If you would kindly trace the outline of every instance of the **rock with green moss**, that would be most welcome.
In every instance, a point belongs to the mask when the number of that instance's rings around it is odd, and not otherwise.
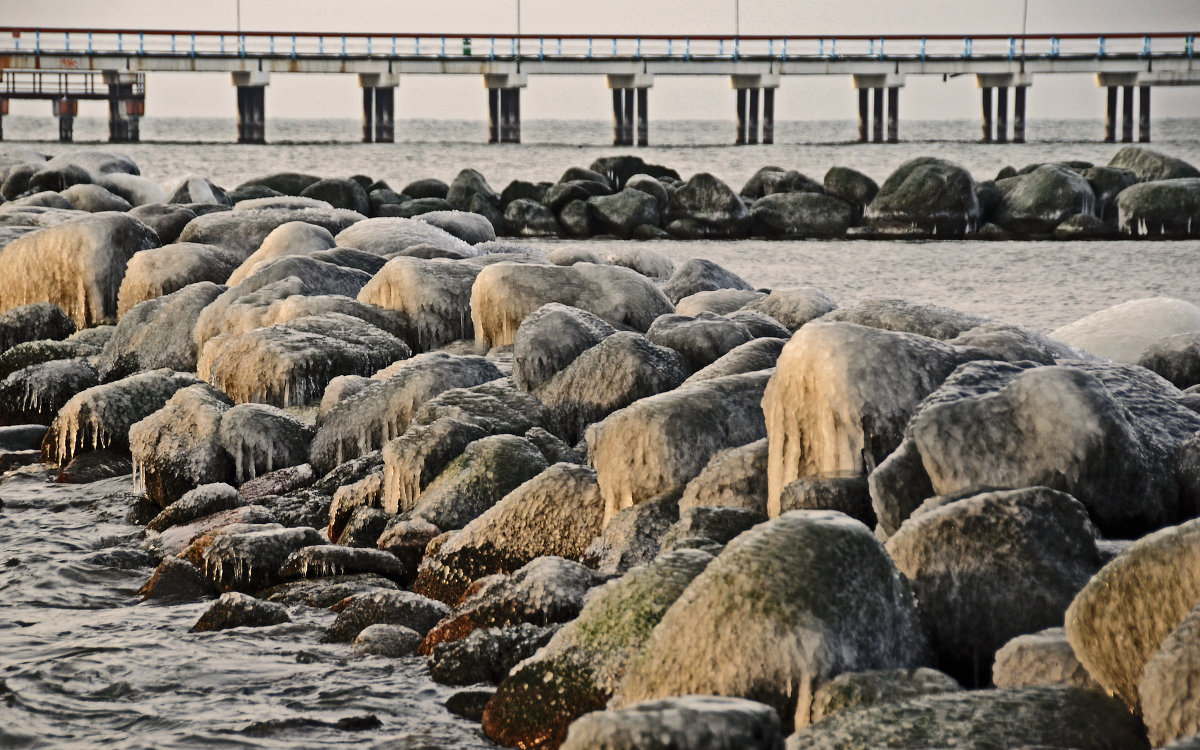
[[[1149,747],[1139,721],[1118,701],[1094,690],[1043,687],[942,693],[840,712],[791,736],[787,743],[788,750],[832,750],[836,748],[961,748],[969,750],[996,750],[1026,746],[1091,750],[1143,750]]]
[[[1138,687],[1148,660],[1200,601],[1200,523],[1199,519],[1160,530],[1140,539],[1102,568],[1077,595],[1067,611],[1065,621],[1067,636],[1076,654],[1092,676],[1107,690],[1121,698],[1133,710],[1139,706]]]
[[[450,463],[424,491],[408,514],[410,518],[422,518],[443,530],[461,529],[521,484],[537,475],[548,466],[541,452],[526,439],[512,435],[496,435],[483,438],[468,445],[461,455]]]
[[[633,659],[639,654],[665,612],[697,575],[711,562],[712,556],[696,550],[681,550],[664,555],[597,590],[578,617],[559,631],[547,646],[530,659],[518,665],[500,684],[483,717],[484,729],[491,739],[505,744],[532,747],[553,747],[562,742],[572,721],[588,712],[605,708]]]
[[[614,702],[617,707],[643,700],[695,693],[745,697],[769,704],[779,712],[786,727],[809,724],[814,691],[822,683],[842,672],[920,666],[929,657],[911,589],[867,527],[843,514],[823,511],[793,511],[745,532],[732,541],[667,611],[642,656],[632,665]]]
[[[618,711],[597,711],[584,716],[573,725],[561,748],[572,750],[784,750],[784,735],[778,715],[768,706],[752,701],[735,698],[696,695],[640,703]]]
[[[1200,177],[1200,170],[1186,161],[1140,146],[1125,146],[1119,150],[1109,163],[1108,167],[1126,169],[1132,171],[1140,182],[1171,179]]]
[[[472,581],[494,573],[512,573],[538,557],[549,556],[580,559],[589,544],[600,532],[603,507],[595,472],[587,467],[559,462],[519,486],[441,545],[435,554],[427,556],[421,564],[415,588],[442,601],[457,601]]]
[[[879,703],[900,701],[924,695],[958,691],[962,689],[958,682],[945,673],[929,668],[921,667],[909,669],[876,670],[843,673],[821,686],[814,696],[812,718],[814,724],[841,711],[872,706]]]
[[[1118,222],[1122,233],[1137,236],[1147,236],[1179,239],[1193,237],[1200,231],[1200,178],[1167,179],[1134,185],[1124,190],[1117,196]]]
[[[1048,235],[1061,223],[1073,215],[1094,215],[1096,200],[1089,183],[1076,172],[1058,165],[1046,164],[1021,177],[1014,188],[1004,194],[993,218],[995,223],[1017,236]]]

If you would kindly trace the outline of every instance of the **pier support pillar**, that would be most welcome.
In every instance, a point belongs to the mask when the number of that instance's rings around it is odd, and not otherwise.
[[[884,89],[879,87],[873,88],[873,110],[872,141],[878,143],[883,141],[884,111]]]
[[[736,130],[735,145],[744,145],[747,141],[746,126],[747,90],[739,88],[736,92]]]
[[[1018,86],[1014,88],[1014,109],[1013,132],[1013,143],[1025,143],[1025,118],[1026,96],[1026,87],[1022,86]]]
[[[981,100],[982,98],[982,135],[981,140],[988,143],[993,142],[992,86],[982,87]]]
[[[1123,87],[1122,96],[1122,142],[1133,142],[1134,89],[1134,85],[1127,85]]]
[[[500,89],[494,88],[488,88],[489,136],[488,143],[496,143],[500,142],[500,116],[499,95]]]
[[[1118,116],[1117,110],[1118,104],[1118,87],[1114,86],[1107,86],[1107,103],[1105,125],[1105,142],[1115,142],[1116,127]]]
[[[53,101],[54,113],[58,116],[59,122],[59,142],[69,143],[73,141],[73,128],[74,120],[78,112],[78,100],[63,98]]]
[[[1147,85],[1141,85],[1139,89],[1139,142],[1150,142],[1151,87]]]
[[[238,115],[238,143],[265,144],[265,89],[269,82],[268,74],[256,71],[234,72],[232,76],[233,82],[237,89]]]
[[[899,87],[887,88],[887,142],[894,143],[898,142],[898,115]]]
[[[359,74],[359,84],[363,92],[363,135],[362,139],[363,143],[377,142],[394,143],[395,131],[395,90],[399,85],[399,76],[394,74],[371,74]]]
[[[139,142],[140,137],[140,118],[144,113],[144,98],[137,75],[124,70],[105,70],[102,75],[108,90],[109,128],[109,141],[115,143]]]
[[[863,88],[858,90],[859,127],[858,136],[858,142],[863,143],[868,142],[870,112],[869,103],[870,89]]]
[[[1008,140],[1008,87],[996,87],[997,102],[996,115],[996,142],[1005,144]]]
[[[499,89],[500,120],[499,125],[499,143],[520,143],[520,87],[506,87]]]
[[[488,91],[489,131],[489,143],[520,143],[521,136],[520,113],[520,90],[527,85],[527,76],[519,73],[484,74],[484,84]]]
[[[774,144],[774,99],[775,89],[768,87],[763,89],[763,112],[762,135],[762,143],[766,145]]]
[[[648,87],[641,87],[636,89],[637,105],[637,146],[648,146]]]
[[[3,119],[9,112],[9,100],[6,98],[0,98],[0,141],[3,141]]]
[[[758,143],[759,139],[759,114],[760,88],[752,88],[748,90],[748,123],[747,140],[748,144],[754,145]]]
[[[607,79],[607,87],[612,90],[614,146],[649,145],[648,91],[653,81],[652,75],[641,72],[627,74],[608,74]]]
[[[362,142],[367,143],[373,142],[374,138],[374,95],[375,89],[365,85],[362,89],[363,111],[363,119]]]

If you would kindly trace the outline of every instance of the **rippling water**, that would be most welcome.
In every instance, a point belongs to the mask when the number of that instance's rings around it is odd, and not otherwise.
[[[450,716],[441,704],[454,691],[430,682],[423,659],[350,659],[346,644],[318,644],[321,628],[334,617],[327,611],[293,607],[293,624],[195,635],[187,632],[207,604],[144,605],[134,595],[154,564],[136,545],[140,529],[124,522],[127,500],[105,498],[132,488],[129,477],[82,486],[55,485],[44,471],[26,468],[0,480],[0,748],[100,745],[135,748],[264,747],[491,747],[475,724]],[[607,123],[567,121],[526,122],[524,145],[487,146],[482,122],[402,122],[396,144],[358,144],[358,122],[270,120],[267,146],[233,145],[233,120],[148,120],[142,124],[146,142],[118,147],[136,158],[144,174],[167,185],[190,173],[206,174],[225,187],[264,173],[291,170],[334,176],[365,173],[399,186],[428,175],[449,181],[462,167],[476,167],[500,190],[510,179],[554,180],[569,166],[586,165],[599,156],[631,151],[687,174],[707,170],[737,187],[762,165],[777,164],[820,178],[831,164],[853,166],[881,181],[897,164],[916,155],[935,154],[960,162],[982,179],[1005,166],[1068,158],[1106,163],[1120,146],[1098,143],[1099,121],[1032,121],[1028,145],[975,144],[975,122],[906,122],[903,144],[853,144],[853,122],[779,123],[776,146],[727,147],[732,128],[728,122],[655,123],[652,149],[613,149]],[[819,286],[844,305],[869,296],[890,296],[940,304],[1046,330],[1132,298],[1166,295],[1200,303],[1200,242],[1051,242],[707,241],[650,243],[676,260],[703,256],[731,269],[758,287]],[[1156,121],[1154,147],[1200,165],[1200,120]],[[295,727],[256,735],[244,731],[257,721],[303,718],[327,720],[374,713],[383,727],[362,732]],[[54,129],[52,118],[6,117],[5,136],[48,153],[66,149],[45,139]],[[80,118],[77,148],[104,138],[105,121]],[[581,244],[601,254],[624,244],[592,241]],[[536,241],[548,250],[567,241]]]

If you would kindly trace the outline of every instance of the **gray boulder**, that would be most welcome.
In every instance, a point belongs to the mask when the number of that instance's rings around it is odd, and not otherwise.
[[[123,378],[141,371],[164,368],[187,372],[196,370],[198,354],[191,332],[202,310],[224,291],[224,287],[206,281],[192,284],[172,293],[140,303],[123,316],[99,357],[98,368],[102,378],[107,381]]]
[[[180,234],[178,241],[216,245],[244,260],[259,248],[266,237],[279,226],[292,221],[301,221],[323,227],[335,236],[353,224],[364,220],[365,216],[357,212],[341,209],[265,207],[257,208],[243,208],[250,202],[242,202],[235,211],[212,213],[198,216],[186,225]]]
[[[561,228],[559,223],[551,209],[537,202],[527,199],[516,199],[506,206],[503,216],[509,234],[519,237],[556,237],[561,235]]]
[[[813,287],[802,287],[793,289],[772,290],[767,296],[746,304],[745,309],[761,312],[772,317],[789,330],[794,332],[806,323],[830,312],[837,308],[837,304],[822,291]]]
[[[402,625],[380,623],[366,627],[355,637],[350,653],[361,656],[372,655],[392,658],[413,656],[422,637],[415,631]]]
[[[450,611],[446,605],[411,592],[399,590],[377,590],[355,595],[337,604],[334,609],[338,615],[333,624],[328,627],[322,637],[323,642],[351,642],[368,627],[376,624],[401,625],[414,631],[423,638],[440,620],[448,615]]]
[[[712,313],[702,312],[695,317],[675,314],[663,315],[656,319],[647,332],[646,337],[651,343],[673,349],[681,354],[691,372],[697,371],[711,364],[733,349],[752,340],[752,336],[745,326]]]
[[[279,569],[293,552],[304,547],[320,544],[324,541],[315,529],[306,527],[225,533],[217,538],[204,550],[202,558],[204,574],[224,591],[253,591],[282,582],[283,578],[279,574]]]
[[[839,198],[815,192],[789,192],[767,195],[754,201],[750,208],[750,216],[754,233],[759,236],[797,238],[825,238],[842,236],[855,221],[855,211],[853,206]]]
[[[823,316],[821,321],[840,321],[893,331],[913,333],[941,340],[952,339],[967,331],[987,323],[988,318],[930,304],[914,303],[907,300],[886,298],[866,298],[851,306],[835,309]]]
[[[951,162],[933,157],[920,157],[905,162],[885,180],[878,193],[864,211],[864,217],[868,225],[878,233],[908,235],[915,231],[921,235],[953,238],[962,236],[973,229],[981,216],[973,178],[964,168]]]
[[[647,224],[657,226],[660,222],[660,208],[658,198],[651,194],[634,188],[627,188],[613,195],[591,197],[588,201],[596,225],[602,232],[614,235],[622,239],[630,239],[636,227]]]
[[[369,197],[361,185],[353,180],[346,179],[324,178],[309,185],[300,192],[300,197],[305,197],[323,201],[329,204],[336,209],[344,209],[353,211],[364,216],[371,216],[371,207]]]
[[[816,693],[813,700],[812,723],[816,724],[828,717],[843,711],[871,706],[882,703],[893,703],[921,696],[958,691],[963,688],[951,677],[935,669],[921,668],[875,670],[843,673],[821,686]]]
[[[264,627],[289,622],[290,619],[285,608],[281,604],[259,600],[245,594],[236,592],[229,592],[222,595],[200,618],[192,628],[192,632],[207,632],[239,627]]]
[[[691,259],[677,267],[662,289],[672,303],[677,303],[683,299],[699,292],[724,289],[751,290],[752,286],[735,274],[710,261],[703,259]]]
[[[872,506],[872,502],[866,477],[856,472],[837,472],[798,478],[784,486],[780,494],[778,514],[794,510],[826,510],[842,512],[873,529],[877,521]]]
[[[731,375],[766,370],[774,367],[786,343],[784,338],[755,338],[730,350],[710,364],[698,370],[687,378],[686,383],[693,383]]]
[[[584,352],[615,332],[612,326],[597,316],[578,308],[556,303],[549,303],[539,308],[524,319],[518,328],[513,341],[513,378],[518,387],[527,391],[537,391]]]
[[[1075,214],[1094,214],[1096,203],[1095,195],[1086,180],[1074,171],[1054,165],[1043,165],[1020,179],[1013,189],[1005,193],[992,219],[995,223],[1018,236],[1043,235],[1052,233],[1059,224]]]
[[[728,507],[746,509],[766,517],[767,501],[766,469],[767,465],[767,441],[763,439],[739,447],[726,449],[716,453],[695,478],[688,482],[679,501],[680,513],[697,508]]]
[[[1184,161],[1141,146],[1126,146],[1121,148],[1109,163],[1109,167],[1131,170],[1140,182],[1144,182],[1182,178],[1200,178],[1200,170]]]
[[[1154,746],[1158,747],[1177,739],[1200,734],[1200,696],[1194,686],[1200,667],[1200,607],[1199,604],[1167,637],[1154,655],[1147,660],[1139,688],[1142,715],[1149,731],[1149,739]]]
[[[1200,383],[1200,332],[1177,334],[1165,337],[1154,343],[1143,352],[1137,364],[1155,372],[1182,390]]]
[[[879,191],[879,185],[869,177],[851,168],[834,166],[830,168],[824,176],[823,185],[826,194],[840,199],[861,209],[872,202]]]
[[[192,219],[196,218],[196,213],[185,206],[155,202],[135,206],[127,213],[142,222],[155,231],[161,243],[165,245],[176,242],[183,229]]]
[[[0,425],[22,425],[26,424],[49,425],[55,420],[58,413],[74,396],[100,384],[100,377],[95,367],[82,358],[55,359],[27,366],[8,374],[0,384]]]
[[[25,342],[43,340],[62,340],[76,332],[76,324],[57,306],[48,302],[35,302],[29,304],[12,307],[0,314],[0,352],[4,352],[12,347]]]
[[[1062,627],[1058,626],[1014,638],[997,651],[992,670],[993,683],[999,688],[1046,686],[1075,687],[1089,689],[1101,689],[1099,684],[1092,678],[1076,656]]]
[[[69,201],[73,208],[93,213],[104,211],[113,211],[128,212],[132,207],[129,202],[123,198],[98,185],[92,184],[76,184],[65,190],[61,191],[60,195]]]
[[[190,243],[177,243],[136,253],[129,261],[118,291],[117,312],[119,317],[123,317],[137,305],[178,291],[188,286],[202,282],[223,286],[238,264],[238,258],[215,246]]]
[[[740,195],[752,201],[774,194],[800,193],[804,192],[818,194],[823,192],[822,186],[796,170],[786,170],[777,166],[766,166],[759,169],[747,182],[740,191]]]
[[[598,711],[585,715],[574,723],[561,747],[570,750],[600,749],[615,750],[784,750],[784,736],[778,715],[770,707],[751,700],[713,696],[694,695],[639,703],[618,711]]]
[[[697,232],[705,236],[718,237],[741,237],[748,233],[750,221],[749,212],[739,196],[722,181],[710,174],[701,172],[695,175],[671,195],[663,220],[668,226],[677,222],[690,225],[695,228],[687,230],[686,234]]]
[[[719,315],[727,315],[737,311],[753,302],[766,296],[764,292],[736,289],[718,289],[720,290],[698,292],[682,299],[676,305],[676,313],[680,315],[694,316],[702,312],[707,312]]]
[[[1122,233],[1138,236],[1155,236],[1167,238],[1185,238],[1194,236],[1200,229],[1200,178],[1193,177],[1140,183],[1124,190],[1117,196],[1118,222]]]

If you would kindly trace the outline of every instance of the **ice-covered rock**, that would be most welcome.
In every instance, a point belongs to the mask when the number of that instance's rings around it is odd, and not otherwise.
[[[0,249],[0,261],[7,270],[0,278],[0,312],[35,302],[50,302],[56,304],[81,328],[98,324],[117,315],[118,292],[129,260],[139,251],[158,246],[158,238],[149,227],[122,213],[102,212],[36,231],[11,242]]]
[[[126,212],[132,207],[128,201],[121,197],[98,185],[92,184],[76,184],[60,192],[61,196],[69,202],[73,208],[93,213],[104,211],[113,211]]]
[[[961,687],[952,677],[936,670],[923,667],[906,669],[873,670],[843,673],[821,686],[817,691],[813,701],[812,720],[814,724],[838,712],[888,702],[896,702],[925,695],[959,691]]]
[[[867,477],[857,472],[836,472],[802,477],[785,485],[781,492],[778,507],[778,514],[794,510],[830,510],[842,512],[872,528],[877,524],[869,490]]]
[[[207,384],[197,384],[177,390],[161,408],[130,427],[128,435],[135,471],[135,484],[156,505],[164,508],[185,496],[190,490],[212,483],[233,481],[233,462],[219,442],[219,428],[222,417],[230,407],[226,397]]]
[[[156,202],[152,202],[142,205],[136,206],[128,212],[129,215],[141,221],[155,231],[163,245],[175,243],[184,228],[197,214],[186,206]]]
[[[522,265],[511,263],[496,263],[481,270],[472,289],[471,307],[477,345],[483,349],[512,344],[519,327],[526,317],[547,303],[557,302],[591,312],[611,325],[646,331],[657,316],[674,311],[671,304],[663,294],[648,278],[628,269],[609,265],[579,264],[567,267],[548,265]]]
[[[822,322],[836,321],[853,323],[874,328],[899,332],[907,332],[942,340],[950,339],[988,322],[988,318],[935,305],[915,303],[902,299],[868,298],[848,307],[838,308],[821,317]]]
[[[206,632],[241,627],[262,627],[289,622],[290,618],[282,605],[257,599],[245,594],[236,592],[227,592],[209,607],[192,628],[192,632]]]
[[[18,344],[0,354],[0,380],[23,368],[56,360],[79,358],[85,359],[92,364],[96,355],[101,351],[101,347],[78,339],[73,336],[61,341],[48,340],[30,341]]]
[[[900,444],[904,428],[918,402],[932,391],[967,357],[959,350],[930,338],[840,322],[805,324],[783,349],[763,399],[770,449],[768,466],[770,515],[778,513],[779,496],[784,486],[800,477],[833,472],[870,472]]]
[[[356,636],[351,648],[351,653],[357,655],[374,655],[394,658],[414,655],[422,637],[412,629],[399,625],[379,623],[367,627]]]
[[[680,518],[679,499],[683,490],[676,489],[620,511],[607,524],[600,535],[589,545],[582,558],[583,563],[603,575],[621,575],[638,566],[644,565],[655,559],[661,551],[662,541],[671,527]]]
[[[100,176],[94,183],[119,196],[136,208],[143,205],[156,203],[165,204],[167,200],[167,193],[159,184],[148,178],[123,172],[110,172]]]
[[[246,208],[243,203],[234,211],[212,213],[197,217],[186,225],[179,236],[179,242],[191,242],[216,245],[223,248],[242,259],[247,258],[257,250],[268,235],[278,227],[291,221],[300,221],[320,226],[336,235],[354,223],[363,221],[366,217],[353,211],[338,209],[268,207]]]
[[[1147,348],[1161,339],[1178,334],[1200,332],[1200,307],[1180,299],[1157,297],[1129,301],[1091,314],[1050,332],[1050,337],[1093,354],[1119,362],[1136,363]]]
[[[275,407],[261,404],[238,404],[222,414],[218,435],[221,446],[233,461],[234,477],[239,484],[282,468],[306,464],[312,435],[311,429],[289,414]]]
[[[237,267],[228,277],[228,285],[233,286],[239,284],[257,270],[258,264],[289,255],[306,255],[335,247],[333,235],[324,227],[300,221],[283,223],[271,231],[263,240],[262,244]]]
[[[682,299],[676,305],[676,314],[693,317],[702,312],[708,312],[718,315],[724,315],[738,310],[751,303],[767,296],[766,293],[752,290],[730,289],[721,289],[709,291],[698,292]]]
[[[1109,167],[1131,170],[1141,182],[1182,178],[1193,178],[1200,177],[1200,170],[1184,161],[1141,146],[1126,146],[1121,148],[1109,163]]]
[[[208,516],[247,505],[246,501],[240,497],[236,489],[226,483],[211,483],[198,486],[167,506],[146,524],[147,531],[161,532],[173,526],[188,524]]]
[[[1158,340],[1146,348],[1139,357],[1138,364],[1159,374],[1181,390],[1200,384],[1200,331],[1193,332],[1170,335]]]
[[[190,243],[177,243],[136,253],[129,261],[126,272],[119,289],[117,309],[118,317],[123,317],[138,304],[164,296],[199,282],[209,282],[217,285],[224,284],[229,274],[237,265],[237,258],[215,246]]]
[[[993,683],[999,688],[1046,686],[1076,687],[1090,689],[1100,689],[1100,685],[1090,676],[1074,653],[1063,628],[1059,626],[1032,633],[1024,634],[1011,640],[997,651],[992,670]]]
[[[681,354],[692,372],[702,369],[736,347],[748,342],[753,338],[746,327],[726,318],[707,312],[701,312],[695,317],[676,314],[669,314],[658,317],[647,331],[646,337],[651,343],[676,350]]]
[[[661,550],[665,553],[678,549],[692,548],[716,551],[741,533],[766,520],[765,514],[751,509],[736,507],[710,507],[700,506],[681,509],[679,520],[670,527],[662,539]]]
[[[980,217],[980,209],[975,190],[975,183],[969,172],[957,164],[933,157],[919,157],[901,164],[884,182],[875,198],[865,208],[864,217],[868,225],[878,233],[903,233],[915,231],[925,235],[954,238],[973,230]]]
[[[684,383],[694,383],[721,377],[770,369],[774,367],[786,343],[782,338],[755,338],[730,350],[708,365],[691,374]]]
[[[687,483],[679,503],[680,511],[700,507],[728,507],[749,509],[766,516],[767,504],[767,439],[762,439],[742,446],[723,450],[715,453],[697,476]]]
[[[255,402],[285,407],[309,403],[320,395],[330,380],[339,375],[366,375],[411,355],[407,343],[358,318],[334,312],[292,319],[286,324],[254,329],[244,333],[216,337],[209,340],[201,351],[197,370],[201,377],[220,388],[238,403]]]
[[[475,423],[444,416],[427,424],[412,424],[401,436],[387,442],[383,448],[384,467],[381,477],[381,501],[383,509],[393,514],[410,510],[426,487],[439,475],[449,462],[461,454],[468,445],[488,434],[487,430]]]
[[[968,685],[988,685],[995,652],[1013,637],[1059,624],[1070,602],[1101,565],[1095,542],[1095,531],[1083,506],[1067,494],[1040,487],[1017,490],[981,493],[959,500],[937,498],[927,501],[887,540],[887,551],[913,587],[939,668]]]
[[[430,662],[430,676],[439,683],[454,685],[470,685],[482,682],[499,683],[515,665],[529,657],[546,644],[558,629],[559,625],[539,626],[528,623],[476,630],[464,639],[439,644],[432,650]],[[480,704],[478,721],[485,707]]]
[[[315,529],[307,527],[229,533],[219,536],[204,550],[202,558],[205,575],[223,590],[253,591],[282,582],[279,569],[292,553],[301,548],[321,544],[325,541]]]
[[[380,590],[396,590],[400,589],[393,581],[374,574],[357,574],[353,575],[332,576],[284,582],[257,592],[262,599],[279,603],[289,606],[301,605],[326,609],[331,608],[347,598]],[[419,644],[420,637],[416,636]]]
[[[949,344],[977,349],[987,354],[988,358],[1012,362],[1026,360],[1048,365],[1054,364],[1056,359],[1086,359],[1086,353],[1047,336],[1027,328],[991,321],[970,329],[948,340]]]
[[[390,375],[348,397],[329,410],[315,436],[311,451],[311,463],[318,472],[328,472],[342,462],[381,448],[383,444],[403,434],[416,411],[424,402],[451,388],[468,387],[500,378],[502,374],[491,362],[481,357],[457,356],[435,352],[422,354],[406,361]]]
[[[556,634],[546,648],[518,666],[500,684],[483,717],[484,731],[494,740],[507,744],[543,742],[550,746],[562,741],[572,721],[590,711],[603,709],[616,690],[630,664],[637,658],[662,616],[697,575],[713,560],[710,554],[694,550],[683,550],[667,554],[594,591],[579,616]]]
[[[596,468],[605,506],[605,525],[621,510],[683,486],[700,472],[714,454],[723,449],[747,444],[767,436],[761,404],[769,373],[752,373],[708,380],[642,399],[608,416],[604,421],[589,428],[586,436],[591,464]]]
[[[198,568],[191,563],[176,557],[168,556],[161,561],[153,574],[138,590],[138,595],[144,600],[185,600],[208,599],[218,593],[212,583],[206,579]]]
[[[439,227],[415,218],[383,217],[364,221],[340,233],[334,233],[337,246],[354,248],[379,255],[392,255],[418,244],[434,246],[462,257],[469,257],[475,255],[471,245]]]
[[[146,300],[123,314],[111,337],[105,345],[97,363],[102,378],[107,381],[122,378],[144,370],[164,368],[187,372],[196,370],[198,354],[192,331],[201,311],[221,294],[225,288],[208,281],[194,283],[166,295]]]
[[[37,302],[10,308],[0,314],[0,353],[24,342],[43,340],[59,340],[64,339],[76,332],[75,322],[64,313],[58,306],[48,302]]]
[[[429,351],[456,340],[471,338],[474,334],[471,310],[471,288],[481,270],[478,266],[446,260],[428,260],[406,257],[397,257],[388,262],[358,293],[358,300],[400,313],[409,332],[409,339],[419,351]]]
[[[1128,235],[1173,238],[1192,238],[1200,231],[1200,178],[1173,179],[1140,183],[1123,190],[1117,197],[1117,222],[1121,231]]]
[[[814,691],[823,682],[845,671],[919,666],[927,659],[925,642],[911,590],[866,526],[838,513],[797,510],[740,534],[687,588],[657,625],[644,653],[631,667],[614,702],[617,707],[648,699],[699,693],[753,698],[776,708],[786,727],[808,725]]]
[[[591,748],[616,750],[784,750],[784,735],[778,714],[769,707],[753,700],[703,695],[693,695],[634,704],[618,711],[596,711],[583,716],[572,725],[561,747],[567,750],[583,750]]]
[[[722,317],[746,328],[753,338],[775,338],[784,341],[790,338],[792,332],[777,321],[764,313],[752,310],[737,310]]]
[[[701,292],[728,289],[748,291],[753,289],[748,283],[735,274],[711,261],[704,259],[690,259],[675,267],[673,273],[663,287],[663,291],[672,303],[677,303],[685,298]]]
[[[1200,695],[1195,686],[1197,677],[1200,673],[1200,605],[1197,605],[1163,642],[1155,654],[1148,659],[1139,686],[1139,693],[1142,715],[1149,731],[1149,738],[1153,746],[1158,747],[1177,739],[1200,734]]]
[[[1014,187],[1004,192],[1001,201],[992,218],[993,222],[1018,236],[1041,235],[1049,234],[1066,219],[1077,214],[1095,215],[1096,199],[1089,183],[1076,172],[1058,165],[1046,164],[1019,178]]]
[[[514,360],[513,377],[518,387],[527,391],[537,391],[584,352],[615,332],[613,327],[590,312],[559,303],[548,303],[525,317],[518,328],[513,340],[513,354]]]
[[[606,253],[602,260],[610,264],[629,268],[649,278],[665,280],[670,278],[674,272],[674,263],[665,253],[648,248],[638,247],[636,248],[619,248]]]
[[[456,211],[436,211],[421,213],[419,220],[432,225],[471,245],[475,245],[496,240],[496,233],[491,222],[484,217],[471,212],[455,210]]]
[[[422,563],[414,589],[443,601],[457,601],[473,580],[495,573],[512,573],[538,557],[549,556],[579,559],[591,541],[600,533],[603,508],[594,471],[582,466],[559,462],[520,485],[446,541]]]
[[[1094,679],[1134,710],[1139,707],[1139,685],[1149,660],[1200,601],[1200,520],[1192,520],[1178,526],[1165,528],[1140,539],[1102,568],[1076,596],[1065,616],[1066,634],[1076,655]]]
[[[319,181],[320,177],[304,173],[286,172],[280,172],[253,178],[244,182],[237,186],[237,190],[258,186],[265,187],[287,196],[299,196],[304,189],[315,182]]]
[[[84,391],[100,384],[99,374],[93,365],[81,358],[52,360],[28,366],[11,373],[0,382],[0,424],[7,425],[32,424],[49,425],[70,399]]]
[[[436,624],[450,613],[449,607],[442,603],[411,592],[399,590],[381,590],[355,595],[335,605],[334,610],[338,615],[334,623],[327,628],[322,638],[323,642],[351,642],[367,627],[378,624],[402,625],[416,632],[419,636],[424,637]]]
[[[1075,748],[1079,750],[1144,750],[1148,747],[1139,720],[1114,700],[1097,691],[1074,688],[1037,687],[1012,689],[950,692],[922,696],[896,702],[883,702],[862,709],[840,712],[791,736],[787,742],[787,750],[829,750],[848,747],[881,748],[937,747],[976,750],[998,747]]]
[[[43,456],[64,466],[78,453],[107,449],[119,451],[129,450],[128,436],[131,426],[163,407],[176,391],[201,382],[194,375],[163,369],[137,374],[114,382],[89,388],[72,397],[62,408],[53,422],[43,445]]]
[[[69,151],[49,159],[44,165],[44,169],[52,169],[69,165],[83,169],[94,179],[106,174],[117,173],[124,173],[134,175],[140,175],[140,171],[133,159],[124,153],[94,149],[82,149]]]
[[[337,544],[320,544],[299,549],[289,556],[280,568],[280,575],[284,578],[317,578],[321,577],[371,573],[396,581],[402,580],[407,576],[404,567],[396,557],[387,552],[377,549],[356,548]]]

